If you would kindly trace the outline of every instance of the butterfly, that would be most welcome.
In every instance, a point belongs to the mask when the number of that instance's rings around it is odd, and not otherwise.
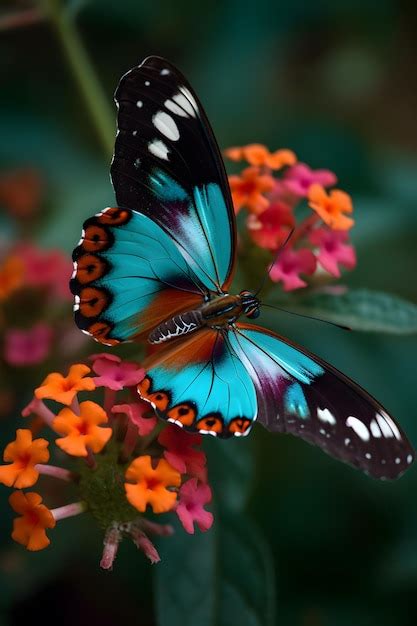
[[[85,221],[81,239],[73,254],[74,272],[71,280],[76,324],[100,343],[112,346],[128,340],[145,340],[158,347],[145,362],[146,376],[137,388],[140,396],[151,404],[159,417],[189,431],[225,438],[247,435],[256,420],[270,431],[293,434],[377,478],[397,478],[414,460],[414,452],[402,430],[385,409],[361,387],[327,363],[283,337],[249,321],[259,316],[261,303],[254,292],[229,293],[236,262],[236,222],[225,168],[214,134],[199,99],[185,77],[168,61],[152,55],[123,76],[114,96],[118,109],[118,126],[111,175],[118,206],[106,209]]]

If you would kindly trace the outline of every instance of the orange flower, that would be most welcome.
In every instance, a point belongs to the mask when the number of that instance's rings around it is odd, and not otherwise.
[[[147,504],[151,505],[154,513],[163,513],[169,511],[175,504],[177,497],[175,492],[169,491],[167,487],[179,487],[181,483],[181,474],[176,470],[164,459],[160,459],[155,468],[152,467],[150,455],[137,457],[131,464],[126,472],[126,480],[135,484],[125,484],[127,499],[135,508],[141,512],[145,512]]]
[[[225,151],[225,155],[230,159],[235,161],[246,160],[250,165],[257,166],[265,166],[275,170],[280,169],[285,166],[289,166],[294,165],[297,161],[297,157],[291,150],[285,149],[278,150],[272,153],[262,144],[250,144],[243,147],[237,147],[231,148]]]
[[[44,530],[55,527],[56,522],[51,512],[46,506],[42,504],[42,499],[40,495],[34,492],[24,493],[21,491],[16,491],[9,497],[9,502],[13,509],[22,516],[14,520],[13,527],[12,538],[17,542],[25,546],[28,550],[35,551],[40,550],[48,546],[50,542]]]
[[[100,452],[111,437],[112,433],[112,428],[103,428],[98,425],[109,422],[106,412],[97,404],[91,401],[85,401],[80,404],[80,414],[78,415],[69,408],[63,408],[52,422],[52,427],[56,432],[65,436],[56,440],[56,443],[59,447],[70,455],[84,457],[88,455],[87,447],[94,453]]]
[[[3,457],[4,461],[11,462],[11,465],[0,466],[0,482],[9,487],[13,486],[19,489],[30,487],[34,485],[38,479],[40,473],[35,469],[36,463],[45,463],[49,461],[48,441],[44,439],[38,439],[32,440],[32,432],[27,429],[18,429],[16,433],[16,438],[14,442],[9,443],[5,449]]]
[[[346,213],[352,213],[353,210],[351,198],[348,194],[340,190],[332,190],[328,195],[322,185],[315,183],[308,189],[308,194],[309,206],[318,213],[321,218],[328,226],[334,230],[349,230],[354,224],[354,220],[343,214]]]
[[[272,191],[275,185],[273,177],[268,174],[261,174],[258,167],[250,167],[243,170],[241,176],[230,176],[229,181],[235,210],[236,214],[245,205],[252,213],[259,214],[269,207],[270,201],[262,194]]]
[[[24,275],[24,267],[22,261],[16,256],[12,255],[5,260],[0,267],[0,301],[4,300],[12,293],[18,289],[23,285]]]
[[[91,391],[95,389],[95,383],[91,377],[83,378],[91,371],[89,367],[83,364],[75,364],[70,367],[69,374],[65,377],[58,373],[52,373],[47,376],[40,387],[35,390],[35,396],[39,399],[52,399],[66,405],[70,405],[78,391]]]

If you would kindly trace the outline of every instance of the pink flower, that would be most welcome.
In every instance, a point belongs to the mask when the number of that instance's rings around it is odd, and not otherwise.
[[[356,253],[352,246],[345,243],[348,239],[348,232],[341,230],[332,230],[328,228],[318,228],[310,233],[309,239],[313,245],[319,247],[319,252],[317,259],[321,266],[332,275],[339,278],[341,274],[338,263],[348,269],[353,269],[356,264]]]
[[[40,287],[48,287],[51,291],[51,295],[68,300],[72,298],[69,288],[69,281],[72,271],[72,264],[70,258],[65,255],[59,250],[43,250],[30,243],[26,243],[19,246],[17,251],[25,266],[25,276],[26,282],[29,286]]]
[[[27,330],[19,329],[10,329],[6,332],[5,339],[5,352],[4,357],[7,363],[13,366],[27,366],[41,363],[48,355],[50,351],[53,334],[52,329],[47,325],[43,323],[39,323]]]
[[[134,363],[122,361],[121,358],[112,354],[103,353],[94,355],[89,358],[93,361],[92,369],[98,376],[93,378],[97,387],[103,386],[116,391],[121,390],[126,387],[134,386],[143,380],[145,373],[144,369],[139,367]]]
[[[316,268],[316,259],[312,251],[308,249],[295,250],[288,247],[282,250],[278,258],[270,272],[271,279],[275,282],[282,282],[284,291],[290,291],[307,286],[306,282],[299,277],[300,273],[309,275],[313,274]]]
[[[113,406],[111,410],[114,413],[121,413],[126,414],[132,423],[136,425],[140,436],[146,436],[152,432],[157,423],[157,419],[155,415],[151,415],[150,417],[146,417],[143,415],[151,411],[149,402],[140,400],[136,402],[117,405]]]
[[[197,478],[192,478],[183,484],[179,491],[179,502],[176,508],[176,512],[186,532],[190,534],[194,534],[194,522],[198,524],[199,529],[203,532],[208,530],[213,525],[213,514],[203,509],[204,505],[211,501],[212,495],[210,487],[204,483],[198,483]]]
[[[329,170],[321,169],[317,170],[313,170],[307,165],[303,163],[298,163],[287,169],[284,175],[283,183],[289,191],[297,196],[303,197],[307,197],[310,186],[315,183],[318,183],[325,187],[331,186],[337,183],[337,178],[335,174]]]
[[[171,425],[167,425],[158,437],[158,442],[168,450],[164,450],[164,456],[171,466],[182,474],[186,473],[199,479],[204,482],[207,480],[206,459],[204,452],[194,449],[194,446],[201,444],[202,440],[201,435],[187,433],[178,427]]]
[[[257,245],[263,248],[274,250],[278,248],[285,240],[290,230],[295,225],[295,221],[291,207],[282,202],[275,202],[260,215],[250,214],[247,220],[247,225],[250,235]]]

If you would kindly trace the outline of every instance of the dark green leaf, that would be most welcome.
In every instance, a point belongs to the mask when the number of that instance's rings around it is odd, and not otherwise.
[[[160,553],[163,560],[155,569],[156,607],[159,626],[195,626],[227,626],[235,622],[241,626],[273,626],[274,622],[274,583],[273,570],[268,553],[258,532],[249,521],[241,515],[223,515],[217,517],[214,527],[206,533],[196,532],[194,536],[187,535],[177,524],[176,535],[160,541]]]
[[[236,512],[242,511],[246,503],[251,486],[254,467],[253,458],[253,438],[248,437],[244,439],[236,438],[230,440],[206,439],[204,443],[205,448],[208,452],[209,466],[209,479],[217,499],[218,506],[225,510]]]
[[[343,295],[317,294],[308,295],[290,305],[290,310],[311,316],[327,320],[350,327],[354,330],[395,334],[417,334],[417,305],[393,295],[382,292],[375,292],[364,289],[358,289],[349,291]]]

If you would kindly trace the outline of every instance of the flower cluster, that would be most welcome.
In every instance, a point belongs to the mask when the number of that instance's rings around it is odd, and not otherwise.
[[[58,249],[44,249],[33,241],[32,233],[39,224],[39,214],[42,209],[43,186],[41,178],[35,171],[27,169],[0,174],[0,208],[3,209],[0,244],[0,414],[5,415],[13,409],[19,390],[9,384],[11,380],[16,381],[15,368],[37,366],[53,359],[62,362],[63,358],[73,358],[86,343],[85,337],[75,329],[69,304],[72,298],[68,285],[72,270],[71,258]]]
[[[170,535],[174,531],[171,525],[157,523],[146,516],[149,507],[156,515],[174,511],[188,533],[194,533],[194,523],[203,531],[210,529],[214,516],[203,507],[211,501],[211,490],[207,482],[206,456],[198,447],[201,443],[201,436],[188,434],[175,426],[158,421],[149,404],[139,399],[136,386],[144,379],[144,371],[137,363],[122,361],[117,355],[102,353],[91,356],[91,368],[84,364],[72,364],[66,376],[52,372],[35,391],[33,399],[22,412],[23,417],[35,416],[28,427],[17,430],[16,437],[4,450],[5,465],[0,467],[0,482],[16,489],[8,501],[19,516],[15,519],[12,535],[14,540],[32,550],[41,550],[50,544],[47,531],[55,527],[58,520],[88,511],[104,532],[104,548],[100,566],[110,570],[115,559],[119,543],[123,536],[129,536],[153,563],[161,560],[148,535]],[[79,491],[79,501],[49,509],[38,492],[22,490],[33,488],[41,474],[72,483]],[[70,468],[49,464],[50,455],[58,451],[66,453],[70,462]],[[37,436],[40,430],[47,427],[54,435],[54,446],[45,438]],[[53,401],[63,406],[58,413],[54,413],[45,401]],[[94,394],[94,399],[80,399],[80,394]],[[97,393],[103,399],[97,402]]]
[[[246,222],[249,235],[256,245],[275,253],[280,250],[270,272],[271,280],[282,283],[283,291],[290,291],[307,286],[305,276],[313,276],[320,266],[328,276],[341,277],[340,265],[350,270],[356,266],[355,250],[348,242],[350,228],[355,224],[351,216],[353,209],[350,195],[338,189],[327,190],[336,184],[337,179],[334,173],[324,169],[314,170],[304,163],[298,162],[295,154],[289,150],[279,150],[272,153],[263,145],[253,144],[247,146],[227,149],[225,155],[232,161],[245,161],[248,165],[240,174],[230,176],[229,180],[236,214],[245,208],[248,213]],[[280,249],[292,231],[291,237],[284,247]]]

